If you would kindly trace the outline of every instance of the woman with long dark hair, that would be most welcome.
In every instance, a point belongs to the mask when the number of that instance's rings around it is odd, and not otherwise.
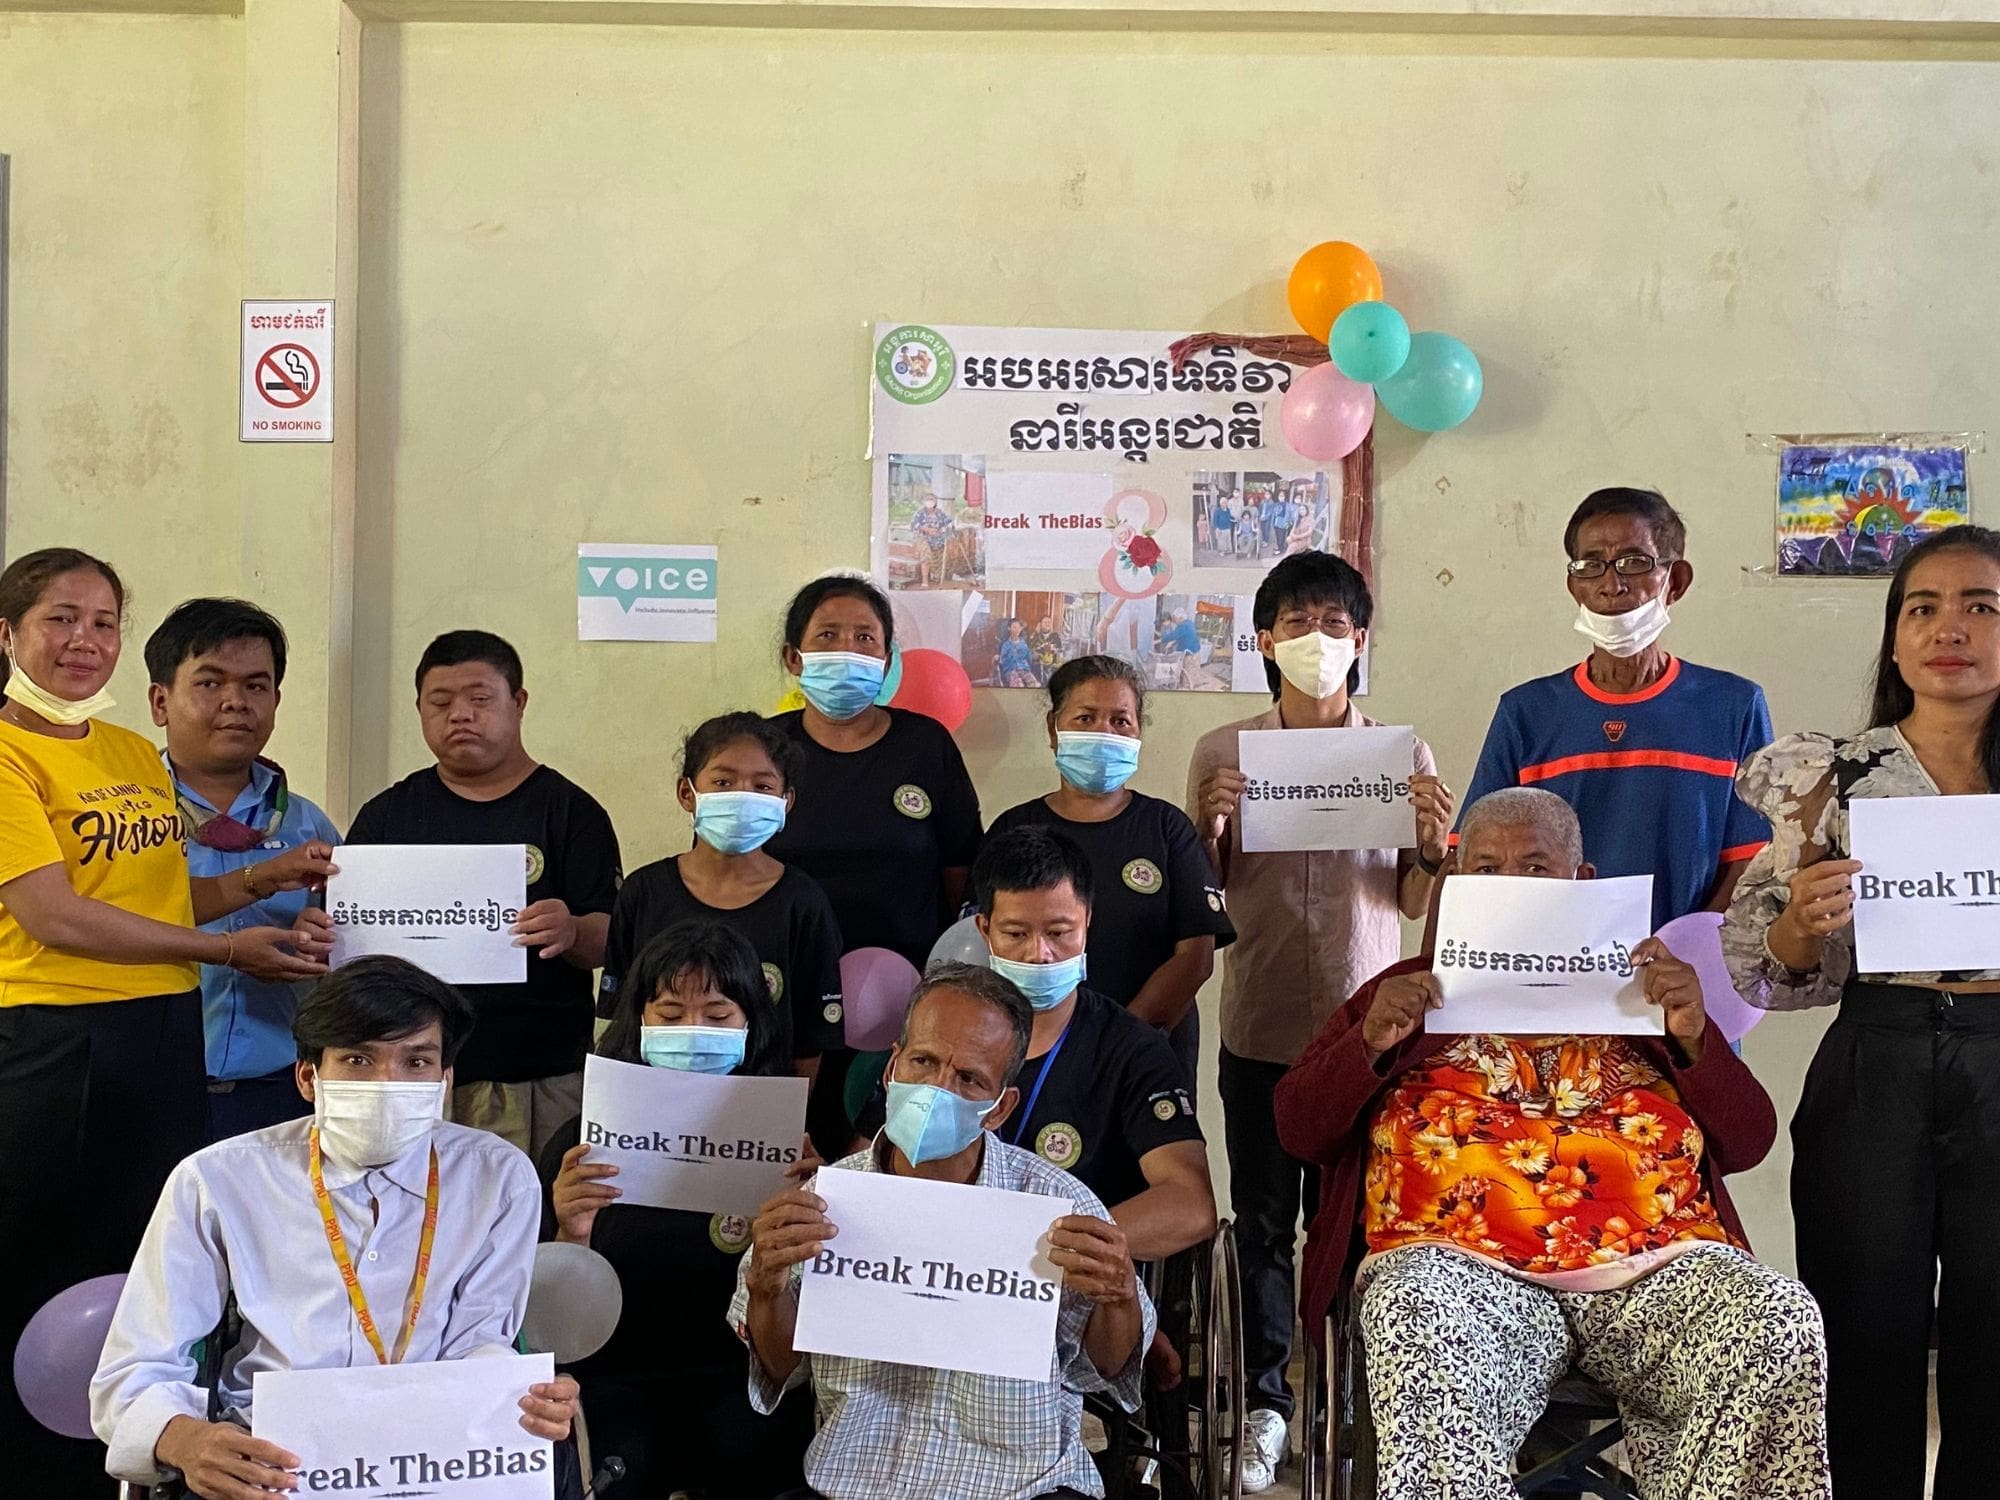
[[[1918,1500],[1925,1494],[1928,1358],[1935,1325],[1941,1442],[1933,1491],[1936,1500],[1965,1500],[1993,1492],[1981,1431],[2000,1402],[2000,1278],[1993,1265],[2000,1234],[2000,972],[1857,973],[1852,920],[1859,863],[1851,857],[1848,810],[1853,799],[2000,793],[2000,530],[1958,525],[1928,539],[1903,558],[1888,591],[1869,728],[1845,740],[1812,733],[1785,737],[1749,760],[1738,775],[1739,796],[1771,820],[1774,841],[1743,874],[1723,928],[1724,951],[1739,991],[1767,1009],[1840,1005],[1811,1065],[1793,1125],[1792,1195],[1799,1274],[1824,1311],[1830,1371],[1828,1435],[1837,1500]]]
[[[615,1166],[592,1161],[577,1120],[556,1131],[539,1164],[546,1192],[542,1238],[587,1246],[611,1261],[623,1288],[623,1312],[610,1342],[573,1371],[589,1392],[587,1415],[594,1452],[623,1459],[633,1500],[662,1500],[681,1491],[710,1500],[764,1500],[800,1484],[802,1455],[812,1433],[811,1392],[796,1392],[769,1418],[752,1411],[744,1378],[744,1350],[725,1320],[740,1256],[750,1241],[747,1218],[619,1204]],[[602,1058],[683,1071],[766,1077],[790,1075],[792,1064],[785,1013],[772,1003],[758,956],[747,940],[719,918],[702,918],[677,923],[643,945],[622,980],[612,1016],[594,1051]]]

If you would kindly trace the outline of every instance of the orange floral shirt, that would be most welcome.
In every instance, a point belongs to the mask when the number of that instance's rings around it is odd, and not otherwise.
[[[1731,1243],[1700,1176],[1702,1133],[1679,1103],[1678,1093],[1629,1042],[1618,1036],[1534,1038],[1468,1034],[1399,1078],[1374,1119],[1365,1185],[1365,1231],[1371,1254],[1423,1242],[1446,1242],[1528,1273],[1557,1273],[1604,1265],[1685,1240]]]

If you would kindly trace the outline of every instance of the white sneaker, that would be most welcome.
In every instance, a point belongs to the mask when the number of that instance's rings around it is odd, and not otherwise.
[[[1242,1493],[1255,1494],[1271,1489],[1275,1485],[1276,1477],[1271,1467],[1253,1452],[1246,1452],[1239,1460]]]
[[[1278,1472],[1289,1453],[1289,1425],[1281,1413],[1268,1409],[1258,1409],[1247,1413],[1246,1424],[1247,1449],[1242,1462],[1243,1488],[1246,1493],[1257,1493],[1274,1486]]]

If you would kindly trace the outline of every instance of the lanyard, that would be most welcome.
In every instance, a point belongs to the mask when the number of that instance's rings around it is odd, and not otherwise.
[[[326,1237],[358,1323],[381,1364],[401,1363],[406,1355],[419,1317],[427,1284],[438,1215],[439,1185],[439,1158],[434,1144],[430,1149],[425,1204],[416,1268],[410,1287],[405,1314],[392,1359],[384,1348],[380,1333],[371,1314],[324,1182],[318,1129],[314,1128],[309,1135],[309,1173]]]
[[[1009,1144],[1019,1146],[1044,1086],[1053,1070],[1073,1024],[1073,1019],[1071,1025],[1066,1027],[1048,1054],[1027,1101],[1020,1115]]]

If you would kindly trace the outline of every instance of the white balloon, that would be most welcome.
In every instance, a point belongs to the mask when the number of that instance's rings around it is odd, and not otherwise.
[[[978,930],[976,916],[968,915],[954,924],[943,933],[929,954],[926,964],[926,972],[945,962],[960,962],[982,967],[989,967],[990,949]]]
[[[603,1348],[617,1327],[622,1311],[622,1287],[615,1269],[605,1257],[585,1246],[551,1241],[537,1246],[526,1315],[521,1330],[528,1352],[554,1354],[557,1364],[569,1364],[586,1358]]]

